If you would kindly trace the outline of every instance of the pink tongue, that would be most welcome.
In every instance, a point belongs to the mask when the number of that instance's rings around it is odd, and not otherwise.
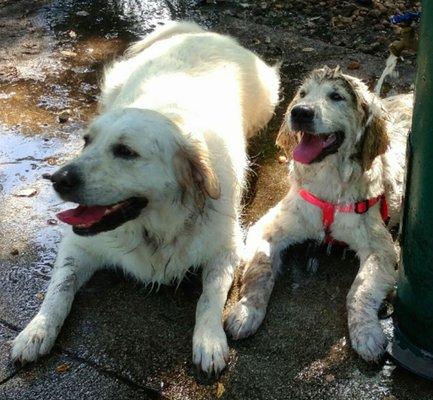
[[[296,147],[293,152],[293,158],[300,163],[309,164],[315,160],[326,146],[325,144],[326,140],[326,136],[318,135],[312,135],[307,133],[303,133],[302,138],[300,142]]]
[[[110,207],[100,206],[85,206],[81,205],[76,208],[64,211],[57,214],[58,219],[63,222],[72,225],[80,225],[84,224],[86,225],[93,224],[101,220],[105,213],[105,211]]]

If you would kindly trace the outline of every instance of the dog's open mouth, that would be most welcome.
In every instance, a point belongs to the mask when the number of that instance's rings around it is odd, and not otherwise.
[[[74,233],[84,236],[94,235],[103,232],[115,229],[126,222],[131,220],[137,218],[141,211],[148,203],[147,199],[135,197],[112,205],[104,206],[93,206],[79,205],[76,209],[71,209],[58,213],[57,217],[63,222],[73,226]]]
[[[323,160],[328,155],[335,153],[341,145],[344,139],[344,132],[340,131],[330,133],[322,134],[303,132],[300,133],[301,137],[299,144],[295,148],[293,152],[293,157],[295,161],[305,164],[309,164]]]

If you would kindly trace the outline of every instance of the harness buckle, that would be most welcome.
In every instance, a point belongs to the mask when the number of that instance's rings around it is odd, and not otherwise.
[[[355,203],[354,211],[358,214],[362,214],[366,213],[369,209],[370,208],[368,200],[362,200],[362,201]]]

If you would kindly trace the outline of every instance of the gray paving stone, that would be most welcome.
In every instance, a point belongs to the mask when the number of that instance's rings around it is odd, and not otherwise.
[[[45,290],[48,284],[48,281],[34,274],[28,264],[0,262],[0,319],[19,327],[23,328],[28,321],[36,314],[41,304],[41,295]]]
[[[107,375],[88,365],[65,356],[52,356],[29,368],[24,369],[0,386],[0,400],[87,400],[92,399],[123,400],[156,398],[139,388],[127,384],[113,376]]]
[[[16,373],[16,369],[11,365],[9,355],[10,348],[9,343],[15,336],[15,332],[4,325],[0,322],[0,382],[7,380],[8,378]],[[1,382],[0,386],[1,387]]]

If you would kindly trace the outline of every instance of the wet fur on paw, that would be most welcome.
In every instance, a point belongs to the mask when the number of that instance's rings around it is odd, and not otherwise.
[[[244,300],[239,300],[229,312],[225,321],[225,330],[235,340],[246,338],[254,334],[261,324],[264,318],[266,311],[265,309],[255,307]]]

